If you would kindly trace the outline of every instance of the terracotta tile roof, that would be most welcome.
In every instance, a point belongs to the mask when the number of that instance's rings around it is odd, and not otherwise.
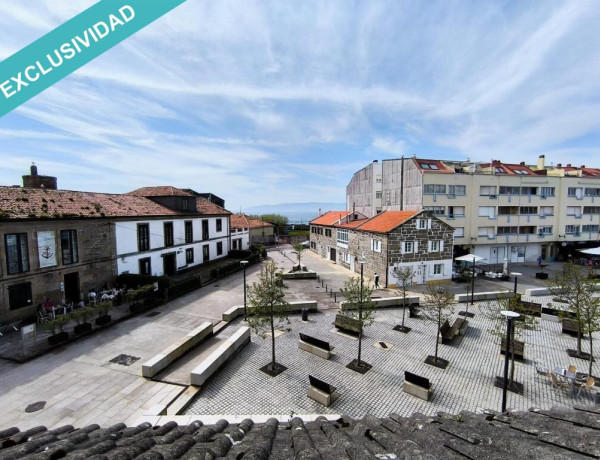
[[[237,228],[237,229],[248,228],[249,226],[248,217],[243,214],[232,214],[230,218],[230,224],[232,229]]]
[[[328,211],[328,212],[310,221],[310,224],[319,225],[333,225],[337,223],[350,214],[351,214],[351,211]]]
[[[369,219],[357,228],[358,230],[381,233],[385,233],[389,232],[410,219],[420,213],[420,211],[385,211]]]
[[[492,174],[525,175],[534,176],[540,174],[532,170],[524,164],[511,164],[503,163],[499,161],[494,161],[491,163],[484,163],[480,164],[480,167],[485,169],[489,168],[493,168]]]
[[[272,223],[264,221],[254,218],[246,216],[247,219],[249,224],[249,228],[256,228],[271,227],[275,227]]]
[[[456,172],[453,169],[445,165],[442,161],[438,160],[428,159],[412,158],[417,168],[424,172],[431,173],[443,173],[447,174]]]
[[[366,222],[369,219],[359,219],[354,221],[343,223],[338,225],[334,225],[337,227],[344,228],[355,228]]]
[[[195,196],[190,193],[172,186],[154,186],[152,187],[143,187],[127,193],[127,195],[132,195],[145,197],[168,196]]]
[[[201,214],[212,215],[230,215],[231,212],[201,197],[196,197],[196,211]]]
[[[314,422],[306,422],[296,416],[286,423],[270,417],[265,423],[256,423],[248,417],[237,424],[223,419],[205,426],[200,420],[179,426],[174,420],[153,426],[149,421],[129,428],[123,423],[101,428],[98,424],[78,427],[64,425],[49,429],[44,426],[37,426],[21,432],[17,427],[0,430],[0,457],[5,458],[175,458],[190,459],[223,458],[321,459],[372,458],[446,459],[461,458],[485,459],[544,458],[587,458],[596,456],[600,444],[597,435],[599,406],[581,404],[574,409],[554,408],[549,410],[531,409],[526,412],[512,412],[509,417],[489,409],[477,414],[464,411],[457,416],[440,412],[435,415],[414,414],[409,417],[392,414],[383,419],[368,415],[359,420],[344,416],[331,421],[318,416]]]
[[[127,217],[175,215],[179,213],[145,198],[136,196],[61,190],[38,189],[0,186],[0,218],[16,219],[37,218],[70,218],[83,217],[87,218],[110,217]]]

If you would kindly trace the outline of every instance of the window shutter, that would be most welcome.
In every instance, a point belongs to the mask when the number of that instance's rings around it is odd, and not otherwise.
[[[403,241],[400,242],[401,254],[405,254],[405,242]]]
[[[440,252],[443,252],[444,248],[444,241],[442,240],[440,240],[440,246],[439,244],[440,250]]]
[[[427,228],[430,229],[432,228],[432,219],[427,219]]]
[[[414,244],[414,252],[415,254],[418,253],[418,241],[415,241]]]

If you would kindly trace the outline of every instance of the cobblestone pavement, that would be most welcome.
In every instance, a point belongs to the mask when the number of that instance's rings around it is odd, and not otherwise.
[[[257,370],[270,361],[270,342],[253,335],[251,343],[211,381],[187,410],[187,414],[274,414],[297,413],[341,413],[359,417],[369,414],[384,416],[392,412],[407,416],[415,412],[431,414],[441,411],[456,413],[462,410],[500,409],[501,390],[493,386],[494,376],[502,375],[504,359],[499,352],[499,338],[489,333],[493,322],[478,311],[483,303],[475,304],[476,317],[470,319],[467,334],[450,345],[439,345],[439,356],[450,361],[450,365],[445,371],[423,363],[425,357],[435,351],[435,325],[422,319],[407,319],[406,324],[414,329],[406,335],[391,329],[400,320],[401,309],[378,310],[374,323],[365,330],[362,359],[374,366],[367,374],[361,375],[345,367],[357,354],[357,340],[333,331],[334,311],[327,311],[311,315],[310,323],[303,323],[296,317],[291,318],[290,330],[276,339],[276,360],[289,368],[274,379]],[[562,334],[559,323],[540,320],[540,328],[525,337],[525,361],[516,363],[515,380],[524,384],[524,396],[509,393],[508,408],[523,410],[533,407],[545,408],[593,403],[590,395],[582,394],[578,401],[567,391],[553,388],[549,380],[536,376],[534,364],[538,361],[552,367],[573,364],[582,370],[587,370],[587,361],[568,357],[565,349],[575,347],[575,338]],[[309,373],[337,387],[342,396],[328,409],[306,397]],[[405,370],[427,377],[433,383],[434,393],[429,403],[401,392]],[[335,348],[336,355],[328,361],[298,349],[298,331],[329,341]],[[384,350],[373,346],[378,340],[392,344],[392,349]]]

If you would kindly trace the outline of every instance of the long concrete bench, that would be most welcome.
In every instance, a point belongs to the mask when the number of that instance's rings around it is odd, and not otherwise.
[[[142,375],[147,378],[152,378],[161,371],[192,348],[199,344],[212,335],[213,331],[213,326],[211,322],[205,322],[199,327],[190,332],[185,336],[181,338],[169,347],[158,354],[142,365]]]
[[[298,272],[288,273],[283,273],[281,274],[281,278],[285,280],[294,279],[316,279],[317,277],[317,273],[313,271],[296,271]]]
[[[304,309],[308,309],[310,311],[317,311],[317,301],[311,300],[301,300],[299,301],[292,301],[288,302],[288,306],[285,311],[288,313],[300,312]],[[248,313],[251,314],[253,309],[248,305]]]
[[[507,291],[490,291],[488,292],[475,292],[473,299],[476,300],[489,300],[496,299],[502,296],[510,295],[511,293]],[[455,301],[460,303],[467,302],[471,302],[471,294],[455,294]]]
[[[376,309],[379,308],[401,307],[403,303],[403,297],[396,296],[398,297],[391,297],[375,299],[372,299]],[[406,296],[406,306],[412,306],[419,305],[420,300],[418,296]],[[356,309],[355,306],[350,305],[348,301],[343,301],[339,303],[342,310],[347,309]]]
[[[245,346],[250,342],[250,327],[244,326],[237,331],[212,353],[198,366],[191,372],[190,377],[191,385],[200,386],[222,367],[234,354]]]
[[[244,306],[242,305],[236,305],[238,306],[234,306],[227,310],[222,314],[222,320],[227,322],[231,322],[232,321],[239,316],[242,316],[244,313]]]
[[[550,290],[547,288],[533,288],[529,289],[525,289],[525,296],[545,296],[550,295]]]

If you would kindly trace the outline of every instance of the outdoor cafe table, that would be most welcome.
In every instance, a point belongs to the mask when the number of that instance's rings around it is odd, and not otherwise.
[[[572,396],[575,392],[575,390],[579,388],[585,381],[587,374],[579,373],[574,373],[570,372],[565,368],[557,367],[552,371],[557,377],[561,377],[567,380],[569,384],[571,390]]]

